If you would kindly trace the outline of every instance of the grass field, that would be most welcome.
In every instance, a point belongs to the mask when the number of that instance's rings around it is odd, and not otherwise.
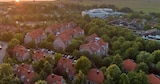
[[[100,4],[109,4],[114,5],[119,8],[126,7],[128,7],[136,11],[143,11],[147,13],[151,12],[155,12],[160,13],[160,0],[83,0],[82,2],[76,1],[71,1],[74,3],[80,3],[85,5]]]

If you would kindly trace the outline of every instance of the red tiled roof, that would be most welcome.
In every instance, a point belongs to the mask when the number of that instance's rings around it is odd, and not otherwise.
[[[23,71],[25,69],[30,69],[30,66],[26,64],[23,63],[19,65],[16,70],[16,74],[17,74],[21,75],[21,71]]]
[[[32,37],[32,39],[35,39],[39,37],[43,34],[44,34],[44,30],[41,28],[37,29],[36,29],[28,33],[28,35]]]
[[[14,47],[13,51],[15,54],[18,53],[18,56],[22,58],[24,55],[24,54],[28,52],[26,48],[25,47],[21,45],[16,45],[18,46]]]
[[[96,39],[94,38],[99,36],[95,33],[91,35],[86,37],[85,40],[87,40],[89,43],[90,41]]]
[[[39,50],[37,50],[33,55],[33,60],[37,60],[36,61],[42,58],[45,58],[45,53]]]
[[[95,69],[91,69],[88,71],[87,80],[97,83],[95,84],[102,84],[104,80],[104,75],[102,71]]]
[[[60,58],[57,64],[57,68],[62,71],[64,71],[66,67],[62,66],[68,62],[72,62],[72,60],[64,57],[63,57],[61,58]]]
[[[130,59],[126,59],[128,60],[124,60],[123,63],[123,68],[128,71],[132,71],[135,70],[135,69],[137,65],[135,62]]]
[[[160,78],[157,77],[153,74],[149,74],[148,77],[150,83],[153,84],[160,84]]]
[[[55,74],[51,74],[47,77],[46,82],[47,80],[47,84],[54,84],[52,83],[56,82],[56,84],[63,84],[63,80],[64,80],[62,76],[59,76]]]

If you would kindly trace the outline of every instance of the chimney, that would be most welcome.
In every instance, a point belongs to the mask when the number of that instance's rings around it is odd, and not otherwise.
[[[98,73],[96,74],[99,74],[99,70],[95,71]]]
[[[52,78],[54,78],[54,74],[52,74]]]
[[[72,67],[74,67],[74,63],[72,63]]]
[[[22,63],[22,67],[24,67],[24,63]]]
[[[30,70],[28,70],[28,74],[30,74]]]
[[[45,54],[43,57],[45,58]]]

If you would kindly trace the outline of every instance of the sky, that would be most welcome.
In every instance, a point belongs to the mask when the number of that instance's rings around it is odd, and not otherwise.
[[[0,2],[4,2],[11,1],[17,1],[15,0],[0,0]],[[54,0],[34,0],[37,1],[56,1]],[[21,1],[34,1],[32,0],[18,0]]]

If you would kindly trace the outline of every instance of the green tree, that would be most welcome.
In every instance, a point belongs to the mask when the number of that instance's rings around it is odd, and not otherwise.
[[[119,77],[121,73],[121,71],[119,67],[115,64],[111,64],[113,65],[110,65],[107,69],[105,74],[107,79],[107,83],[108,82],[111,84],[115,84],[119,82]]]
[[[58,62],[61,57],[62,59],[62,54],[60,53],[55,53],[54,56],[54,60],[56,65],[57,63]]]
[[[133,47],[129,48],[125,51],[125,58],[135,59],[133,60],[135,60],[137,55],[138,55],[139,52],[138,49],[137,49]]]
[[[147,64],[143,62],[142,62],[140,63],[139,63],[136,69],[138,71],[143,70],[141,71],[145,72],[147,75],[149,68]]]
[[[102,61],[102,66],[104,66],[108,67],[112,62],[112,58],[110,57],[105,57]]]
[[[18,33],[16,34],[15,34],[14,38],[18,39],[20,42],[20,44],[23,44],[23,40],[24,38],[23,34],[19,33]]]
[[[154,63],[157,63],[160,59],[160,50],[154,50],[156,51],[152,52],[152,56],[154,57]]]
[[[120,55],[118,54],[114,56],[113,59],[113,64],[115,64],[119,67],[121,68],[122,66],[122,61],[123,61]]]
[[[124,73],[123,72],[120,76],[119,84],[130,84],[130,81],[128,76]]]
[[[154,59],[154,57],[149,53],[145,51],[141,51],[138,55],[137,57],[137,61],[138,63],[143,62],[147,63],[148,64],[152,63]]]
[[[85,56],[81,56],[77,61],[75,65],[76,71],[77,73],[80,69],[82,72],[82,73],[87,74],[88,70],[91,68],[91,64],[90,60],[86,57]]]
[[[40,80],[36,82],[34,83],[36,84],[46,84],[48,83],[44,80]]]
[[[158,63],[157,61],[156,67],[160,73],[160,60]]]
[[[74,79],[73,84],[85,84],[86,82],[86,77],[84,73],[80,70]]]

